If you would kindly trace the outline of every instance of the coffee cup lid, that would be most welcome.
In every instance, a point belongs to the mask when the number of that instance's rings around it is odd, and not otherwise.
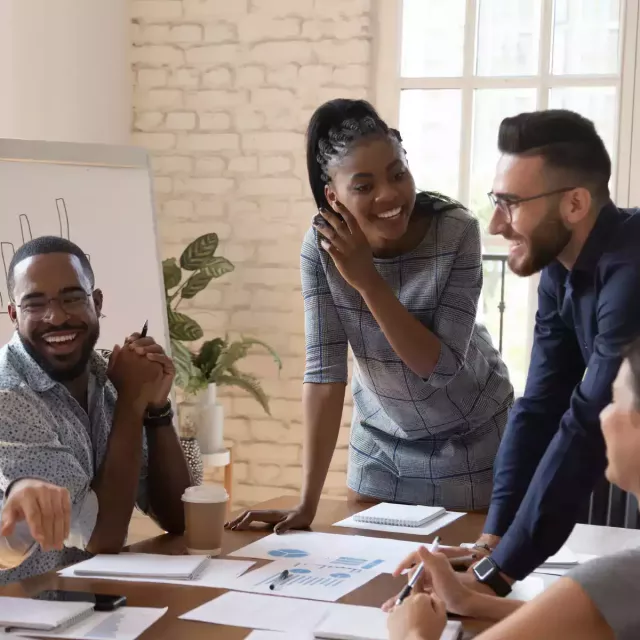
[[[228,500],[228,494],[223,486],[215,484],[204,484],[206,485],[195,486],[187,488],[183,494],[182,499],[184,502],[203,503],[216,503]]]

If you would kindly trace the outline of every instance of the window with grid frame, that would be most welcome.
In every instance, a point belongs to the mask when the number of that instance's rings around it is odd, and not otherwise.
[[[613,159],[612,196],[619,205],[628,204],[631,172],[638,17],[638,0],[378,0],[376,105],[384,119],[400,129],[417,186],[456,197],[479,217],[485,228],[492,212],[488,199],[498,155],[496,144],[498,127],[503,117],[537,109],[565,108],[577,111],[594,121]],[[489,327],[496,343],[500,342],[517,391],[523,391],[529,357],[536,303],[537,278],[519,279],[508,271],[503,282],[500,255],[506,251],[504,240],[484,234],[485,282],[479,319]]]

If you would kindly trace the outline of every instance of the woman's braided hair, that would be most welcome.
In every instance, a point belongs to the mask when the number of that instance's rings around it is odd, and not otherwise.
[[[325,103],[314,112],[307,130],[307,166],[310,185],[317,207],[327,209],[331,208],[325,194],[325,185],[330,182],[329,169],[332,164],[340,161],[360,139],[370,136],[387,136],[401,147],[402,139],[398,131],[389,127],[380,117],[372,105],[364,100],[336,99]],[[416,198],[416,205],[438,211],[461,207],[460,203],[435,192],[419,192]]]

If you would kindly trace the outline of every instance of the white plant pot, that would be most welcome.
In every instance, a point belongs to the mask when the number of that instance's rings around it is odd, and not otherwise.
[[[200,395],[199,402],[200,406],[197,436],[200,446],[203,455],[210,455],[224,450],[224,407],[217,403],[217,388],[216,384],[210,384]]]

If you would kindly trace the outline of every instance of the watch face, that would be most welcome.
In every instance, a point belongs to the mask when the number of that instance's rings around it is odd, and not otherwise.
[[[487,558],[485,558],[477,564],[474,568],[474,572],[479,581],[483,581],[484,580],[491,575],[495,568],[492,562]]]

